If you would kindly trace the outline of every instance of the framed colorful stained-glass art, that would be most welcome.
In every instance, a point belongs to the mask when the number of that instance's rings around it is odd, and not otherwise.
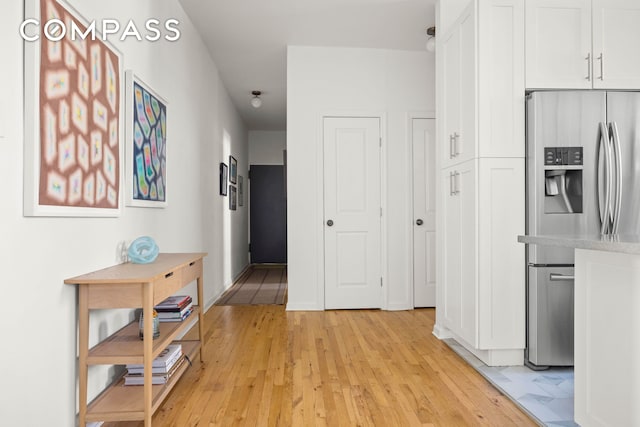
[[[125,75],[126,95],[125,99],[126,107],[126,165],[127,205],[142,207],[166,207],[167,200],[167,101],[130,70],[126,70]]]

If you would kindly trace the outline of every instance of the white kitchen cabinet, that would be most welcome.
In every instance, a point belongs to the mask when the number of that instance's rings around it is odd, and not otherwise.
[[[587,89],[592,87],[591,20],[591,0],[526,0],[526,7],[525,11],[526,23],[525,47],[526,55],[526,88],[566,88]]]
[[[438,70],[437,102],[441,114],[437,117],[441,167],[438,218],[438,303],[437,319],[434,333],[439,336],[451,336],[489,365],[522,365],[525,342],[525,268],[524,249],[517,242],[517,235],[524,233],[524,158],[525,154],[524,103],[525,86],[524,29],[525,0],[473,0],[448,30],[437,49],[441,60]],[[458,126],[459,132],[458,144],[450,143],[450,137]],[[447,8],[446,1],[439,1],[440,10]]]
[[[480,326],[478,332],[478,348],[483,350],[498,349],[521,349],[525,347],[525,250],[517,241],[517,236],[524,233],[525,227],[525,158],[502,159],[498,158],[484,158],[479,160],[478,187],[478,207],[477,211],[478,225],[478,272],[478,321]],[[522,363],[522,353],[515,351],[517,362]],[[497,353],[491,357],[498,357]]]
[[[524,87],[524,69],[525,65],[524,50],[524,0],[479,0],[478,17],[478,35],[477,76],[478,96],[475,104],[469,103],[474,110],[473,114],[477,117],[477,133],[478,157],[512,158],[525,156],[524,135],[525,130],[524,117],[525,98]]]
[[[474,107],[476,100],[476,53],[475,49],[476,33],[475,4],[471,3],[464,11],[462,15],[455,23],[449,32],[445,34],[443,45],[443,56],[447,73],[443,77],[445,121],[445,146],[442,151],[443,157],[443,167],[458,164],[471,159],[476,156],[476,124]]]
[[[636,0],[526,0],[526,85],[528,89],[564,88],[569,89],[589,89],[593,88],[614,89],[640,89],[640,52],[637,47],[640,43],[640,3]]]
[[[524,144],[518,144],[524,131],[524,114],[519,113],[524,110],[524,6],[523,1],[499,0],[479,0],[471,2],[445,35],[442,47],[445,72],[443,76],[444,132],[441,136],[442,146],[442,168],[465,162],[477,157],[524,157]]]
[[[476,168],[477,160],[471,160],[442,171],[442,184],[443,228],[445,236],[443,252],[443,279],[446,284],[444,288],[444,314],[446,327],[472,345],[477,347],[477,307],[475,295],[476,281],[476,264],[477,232],[475,216],[469,213],[476,212],[477,196],[477,177]]]
[[[525,293],[524,282],[524,248],[517,241],[517,236],[524,231],[524,159],[478,158],[443,170],[441,175],[443,216],[443,258],[444,326],[488,360],[498,361],[513,356],[512,363],[522,363],[522,351],[514,350],[524,348],[525,313],[524,308]]]
[[[593,73],[594,77],[593,84],[594,88],[611,89],[640,89],[640,0],[593,0],[592,18],[593,22],[593,55],[597,55],[593,64],[594,69]]]

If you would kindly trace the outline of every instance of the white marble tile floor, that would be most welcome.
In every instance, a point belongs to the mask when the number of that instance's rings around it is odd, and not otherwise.
[[[574,386],[573,367],[559,368],[554,367],[544,371],[535,371],[525,366],[499,367],[489,367],[453,339],[446,339],[445,342],[459,355],[472,366],[492,384],[530,416],[541,426],[556,427],[579,427],[574,421],[574,402],[573,398]]]

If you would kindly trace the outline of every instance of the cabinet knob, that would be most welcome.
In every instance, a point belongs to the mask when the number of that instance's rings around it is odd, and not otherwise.
[[[421,219],[417,219],[416,221],[416,225],[421,226],[423,225],[423,220]]]
[[[332,226],[334,225],[333,219],[332,221],[331,219],[326,222],[327,226],[331,227]]]

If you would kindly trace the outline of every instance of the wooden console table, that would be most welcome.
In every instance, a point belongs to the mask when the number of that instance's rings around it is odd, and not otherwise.
[[[90,421],[127,421],[144,420],[145,427],[150,427],[153,414],[188,367],[187,363],[182,364],[165,385],[151,385],[152,362],[164,348],[186,332],[196,318],[199,326],[198,340],[175,342],[181,344],[185,354],[191,359],[199,350],[201,362],[204,358],[201,342],[204,336],[203,299],[203,258],[207,253],[159,254],[154,263],[146,264],[125,263],[68,279],[63,282],[79,286],[78,306],[79,362],[79,425],[83,427]],[[139,337],[139,327],[136,319],[89,350],[89,310],[115,308],[142,308],[144,317],[144,331],[153,331],[153,307],[197,279],[197,304],[188,318],[181,322],[160,322],[160,337],[154,340],[151,333],[145,333],[143,341]],[[124,386],[122,378],[116,381],[88,405],[87,400],[88,366],[102,364],[116,365],[129,364],[144,364],[144,386]]]

